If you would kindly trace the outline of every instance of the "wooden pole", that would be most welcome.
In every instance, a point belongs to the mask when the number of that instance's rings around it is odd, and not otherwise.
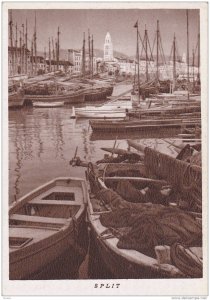
[[[58,35],[57,40],[57,70],[59,70],[59,56],[60,52],[59,54],[60,50],[60,46],[59,35],[60,35],[59,26],[58,28],[57,37]]]
[[[187,83],[188,89],[188,101],[189,99],[189,23],[188,16],[189,18],[188,14],[188,10],[186,10],[187,20],[187,77],[188,85]]]
[[[148,36],[146,26],[145,24],[145,48],[146,62],[146,81],[149,81],[148,70],[148,52],[147,54],[148,48],[147,50],[148,46]]]
[[[92,45],[91,50],[91,63],[92,77],[93,79],[94,71],[94,66],[93,62],[94,58],[94,43],[93,36],[92,34],[92,38],[91,45]]]
[[[139,35],[138,24],[138,20],[137,22],[137,28],[136,26],[137,30],[137,64],[138,68],[137,73],[138,71],[137,75],[138,73],[138,92],[139,104],[140,102],[140,71],[139,58],[140,60],[139,53]]]
[[[198,76],[198,81],[200,84],[200,27],[199,25],[198,39],[198,73],[197,78]]]
[[[22,72],[22,33],[20,30],[20,75]]]
[[[25,38],[26,52],[26,60],[25,58],[26,64],[26,75],[28,72],[28,45],[27,41],[28,37],[27,35],[28,35],[27,20],[26,18],[26,33]]]
[[[25,29],[24,24],[22,24],[23,32],[23,44],[22,59],[22,68],[24,75],[25,73]]]
[[[160,180],[148,178],[142,177],[123,177],[115,176],[113,177],[103,177],[103,181],[108,181],[106,180],[113,181],[117,181],[121,180],[120,181],[124,180],[129,181],[134,181],[148,183],[161,185],[165,185],[168,183],[164,180]]]
[[[174,33],[173,48],[173,91],[175,90],[176,82],[176,40],[175,33]]]
[[[44,49],[44,71],[46,74],[46,46]]]
[[[88,28],[88,45],[89,59],[89,73],[91,76],[92,72],[91,68],[92,66],[92,61],[91,52],[92,54],[91,49],[91,41],[90,32]]]
[[[52,41],[53,55],[53,70],[55,73],[55,49],[54,44],[54,40],[52,37]]]
[[[193,94],[195,90],[195,86],[194,75],[194,67],[195,61],[194,63],[195,57],[194,47],[192,53],[193,59],[192,66],[193,80]]]
[[[18,58],[18,42],[17,27],[17,22],[16,25],[16,33],[15,48],[15,67],[16,65],[15,70],[16,75],[18,72],[18,63],[19,65]]]
[[[12,11],[10,11],[10,19],[9,23],[10,33],[10,40],[11,54],[11,58],[10,71],[10,75],[14,75],[14,56],[13,41],[13,32],[12,25],[13,27],[12,16]]]
[[[35,56],[35,75],[37,75],[37,40],[36,25],[36,11],[35,13],[35,23],[34,38],[34,50],[35,54],[34,52]]]
[[[34,59],[33,52],[34,48],[33,41],[32,39],[31,46],[31,75],[35,74],[34,73]]]
[[[82,56],[82,75],[85,76],[85,33],[83,33],[83,41]]]
[[[50,37],[49,40],[49,72],[51,72],[51,46]]]
[[[157,81],[159,81],[159,20],[157,20],[157,59],[156,57],[157,61],[157,67],[156,65],[157,69],[156,71]]]

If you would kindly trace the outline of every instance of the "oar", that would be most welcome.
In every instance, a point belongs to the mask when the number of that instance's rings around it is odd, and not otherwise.
[[[77,154],[78,149],[78,145],[75,150],[74,158],[72,159],[75,159]]]
[[[117,142],[118,136],[116,136],[116,137],[112,151],[111,157],[113,157],[115,147]]]
[[[119,181],[123,180],[130,181],[134,181],[148,183],[158,184],[162,185],[166,185],[168,183],[164,180],[158,180],[149,178],[141,177],[123,177],[116,176],[112,177],[104,177],[103,180],[106,181],[106,180],[113,181]]]
[[[146,146],[143,145],[132,140],[127,140],[128,145],[134,148],[139,151],[144,153],[144,151],[146,147]]]

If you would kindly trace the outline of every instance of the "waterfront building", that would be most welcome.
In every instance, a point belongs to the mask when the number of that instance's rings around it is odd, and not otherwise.
[[[72,72],[76,74],[81,73],[82,69],[82,50],[70,49],[68,49],[68,60],[72,65]],[[88,75],[89,69],[89,65],[90,57],[88,52],[86,52],[85,55],[85,70]],[[97,71],[97,63],[98,61],[94,54],[93,59],[93,73],[96,73]]]
[[[104,61],[113,61],[113,46],[110,33],[108,31],[105,38],[104,49]]]
[[[13,47],[9,46],[8,49],[8,72],[9,76],[13,76],[25,74],[29,73],[30,63],[30,51],[27,49],[23,47]]]
[[[57,61],[52,59],[50,63],[49,59],[46,59],[46,72],[50,72],[61,71],[65,73],[69,73],[71,74],[73,69],[73,65],[70,61],[66,60],[59,60],[58,64],[58,68],[57,65]]]

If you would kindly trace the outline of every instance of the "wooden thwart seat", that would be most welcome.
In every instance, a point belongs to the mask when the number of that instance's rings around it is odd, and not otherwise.
[[[46,223],[53,224],[57,224],[64,225],[67,219],[65,218],[51,218],[47,217],[33,216],[27,215],[13,214],[10,216],[10,220],[15,221],[19,221],[35,223]]]
[[[74,201],[64,200],[50,200],[38,199],[34,199],[27,203],[28,205],[32,204],[41,205],[60,205],[77,206],[81,204],[76,203],[72,202]]]

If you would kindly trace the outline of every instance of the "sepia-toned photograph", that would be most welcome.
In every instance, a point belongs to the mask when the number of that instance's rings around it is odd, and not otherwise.
[[[3,87],[2,122],[4,135],[3,156],[3,233],[3,295],[194,295],[207,296],[208,291],[207,278],[208,268],[207,246],[208,216],[207,193],[207,110],[208,103],[207,60],[207,16],[208,4],[203,2],[140,3],[78,3],[68,2],[64,4],[7,2],[3,6]]]

